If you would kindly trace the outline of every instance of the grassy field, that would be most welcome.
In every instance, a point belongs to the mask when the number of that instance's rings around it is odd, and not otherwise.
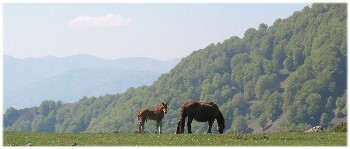
[[[232,134],[225,134],[221,135],[217,134],[183,134],[179,135],[171,134],[164,134],[160,135],[154,134],[143,134],[121,133],[49,133],[27,132],[3,132],[3,146],[9,146],[13,145],[20,146],[25,146],[30,143],[34,146],[70,146],[74,145],[79,146],[347,146],[347,133],[341,132],[322,132],[314,133],[294,132],[272,133],[262,133],[240,134],[236,133]]]

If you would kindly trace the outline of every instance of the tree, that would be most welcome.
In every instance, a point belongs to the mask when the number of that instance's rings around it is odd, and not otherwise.
[[[261,114],[257,121],[258,121],[259,126],[263,129],[264,132],[265,130],[265,128],[268,122],[268,120],[265,114]]]
[[[243,91],[244,97],[245,100],[246,98],[246,101],[249,101],[254,99],[255,97],[255,89],[254,91],[255,87],[255,83],[252,81],[250,81],[246,83],[244,87],[244,93]]]
[[[337,98],[336,102],[336,106],[337,108],[341,108],[345,107],[346,103],[344,99],[345,98],[338,97],[340,98]]]
[[[336,109],[335,113],[336,117],[342,117],[346,115],[346,100],[345,99],[347,98],[342,97],[338,97],[336,101]],[[343,110],[344,108],[345,110]]]
[[[244,116],[240,116],[236,118],[234,118],[233,124],[234,125],[230,127],[232,127],[234,131],[237,131],[242,133],[245,132],[248,127],[248,124]]]
[[[230,99],[231,97],[232,99],[233,93],[233,92],[230,86],[228,85],[224,86],[221,90],[221,97],[223,98],[224,102],[224,103]]]
[[[40,112],[41,112],[43,116],[48,116],[48,115],[50,111],[51,110],[55,110],[56,108],[56,104],[55,102],[51,100],[52,101],[46,100],[44,101],[40,104]]]
[[[321,105],[325,105],[324,104],[320,95],[316,93],[313,93],[309,95],[306,100],[307,110],[307,114],[309,115],[309,119],[311,123],[317,123],[318,120],[321,115],[322,111],[322,109]]]
[[[16,121],[13,125],[13,127],[15,131],[26,132],[30,132],[31,130],[31,121],[29,120],[25,120],[21,121]]]
[[[261,114],[262,115],[264,113],[264,109],[266,102],[264,101],[257,101],[256,106],[254,106],[251,110],[251,115],[252,115],[257,118],[259,118]]]
[[[257,98],[260,99],[262,98],[262,96],[266,90],[268,90],[273,91],[277,89],[276,85],[277,83],[277,75],[275,74],[269,74],[261,76],[260,76],[258,80],[257,81],[255,89],[255,93]]]
[[[39,117],[36,117],[33,121],[31,125],[32,131],[37,132],[43,132],[45,130],[45,126],[43,122],[42,123],[43,117],[41,116],[37,116]]]
[[[275,121],[278,117],[278,116],[282,114],[282,96],[276,91],[270,95],[268,101],[266,102],[265,111],[266,116],[273,121]]]
[[[276,45],[274,48],[272,57],[272,61],[273,65],[276,70],[279,70],[283,68],[283,63],[285,59],[286,55],[285,57],[284,43],[283,43]]]
[[[325,106],[325,107],[327,111],[331,111],[335,106],[335,99],[334,101],[333,97],[330,96],[327,100],[327,102]]]
[[[11,107],[7,109],[4,115],[4,127],[10,126],[19,118],[20,114],[15,108]]]
[[[329,118],[327,113],[323,113],[321,116],[320,121],[320,125],[324,127],[328,126]]]
[[[248,104],[246,102],[243,97],[243,94],[241,93],[237,93],[239,94],[234,95],[232,99],[232,105],[233,107],[231,108],[236,109],[236,108],[238,109],[240,113],[245,114],[247,111]]]
[[[199,100],[199,95],[195,87],[191,86],[188,88],[188,92],[187,92],[188,94],[188,98],[194,100]]]
[[[294,67],[293,61],[292,57],[288,55],[286,59],[284,60],[283,64],[285,68],[287,68],[288,71],[294,71],[295,70]]]
[[[268,25],[263,23],[262,22],[259,26],[259,31],[264,30],[266,30],[268,27]]]

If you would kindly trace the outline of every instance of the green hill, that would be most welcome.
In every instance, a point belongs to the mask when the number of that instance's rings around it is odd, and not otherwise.
[[[274,131],[304,130],[310,126],[321,125],[331,127],[331,120],[335,118],[347,118],[346,93],[347,29],[347,4],[314,4],[310,7],[306,7],[285,19],[278,19],[270,26],[261,23],[257,29],[251,28],[246,30],[243,38],[232,37],[222,42],[208,45],[206,48],[197,50],[187,57],[182,59],[170,72],[162,75],[150,86],[144,86],[137,88],[130,88],[123,94],[108,95],[97,97],[83,97],[79,102],[68,104],[62,104],[61,102],[45,101],[38,107],[18,110],[12,108],[8,109],[4,115],[4,130],[23,131],[89,132],[109,132],[113,131],[130,132],[137,130],[137,121],[136,114],[141,108],[146,107],[152,109],[162,102],[168,102],[168,113],[163,121],[163,133],[174,133],[179,116],[180,107],[184,101],[192,100],[201,101],[212,101],[218,104],[225,117],[226,131],[237,131],[248,132],[265,130]],[[192,126],[193,133],[204,133],[206,129],[206,123],[194,122]],[[155,129],[155,121],[148,121],[145,129],[153,133]],[[213,127],[216,128],[216,122]]]

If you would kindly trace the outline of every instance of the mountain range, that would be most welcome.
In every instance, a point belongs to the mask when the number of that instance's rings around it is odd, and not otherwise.
[[[106,94],[111,94],[124,92],[128,87],[137,87],[143,85],[149,85],[159,77],[163,73],[167,72],[177,64],[180,59],[175,59],[166,61],[162,61],[148,58],[137,57],[131,58],[125,58],[114,60],[107,60],[88,55],[77,55],[66,57],[57,57],[49,56],[37,58],[30,58],[20,59],[6,55],[4,57],[4,108],[12,107],[17,108],[24,108],[34,106],[39,104],[44,100],[50,99],[53,100],[60,100],[65,103],[75,102],[80,98],[84,96],[98,96]]]

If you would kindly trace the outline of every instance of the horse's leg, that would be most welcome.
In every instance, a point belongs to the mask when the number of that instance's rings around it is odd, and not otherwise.
[[[207,133],[213,133],[211,132],[212,126],[214,122],[213,120],[209,120],[208,123],[208,128]]]
[[[178,128],[180,126],[179,134],[180,133],[184,133],[185,121],[185,120],[187,116],[185,109],[185,108],[183,105],[181,111],[181,116],[179,121],[178,124]]]
[[[193,118],[192,117],[188,117],[187,128],[188,126],[188,134],[191,134],[192,133],[191,129],[191,125]]]
[[[176,132],[176,134],[180,134],[181,120],[181,118],[178,122]]]
[[[185,122],[185,118],[181,118],[180,121],[181,124],[180,129],[180,133],[184,133]]]
[[[160,119],[159,126],[159,134],[162,134],[162,121]]]
[[[176,134],[184,133],[184,129],[185,119],[184,118],[180,118],[180,120],[179,120],[177,125]]]

